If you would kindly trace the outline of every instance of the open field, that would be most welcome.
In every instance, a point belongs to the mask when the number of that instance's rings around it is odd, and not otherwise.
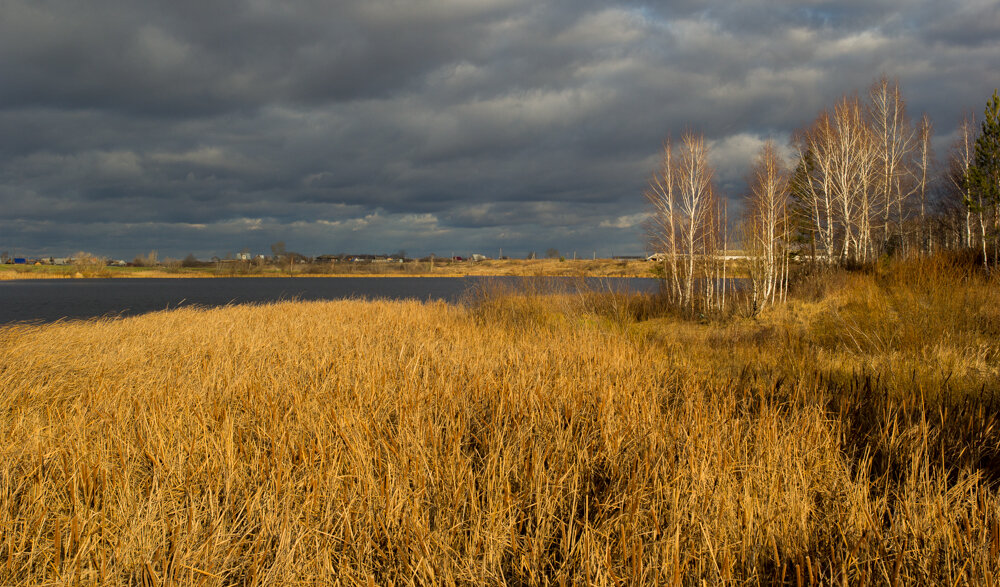
[[[0,281],[20,279],[61,279],[84,278],[155,278],[178,277],[215,277],[215,272],[213,268],[185,268],[143,267],[126,267],[95,265],[78,266],[70,265],[30,265],[0,265]]]
[[[402,276],[447,277],[470,276],[580,276],[603,277],[652,277],[655,263],[639,260],[614,260],[610,259],[578,260],[539,259],[535,260],[495,260],[454,262],[450,261],[393,263],[368,263],[304,264],[294,266],[290,269],[271,266],[259,267],[249,264],[243,265],[236,263],[207,267],[97,267],[0,265],[0,280],[21,279],[82,278],[135,278],[140,277],[173,278],[227,277],[231,276],[252,277],[281,277],[296,276],[307,277]]]
[[[134,318],[0,328],[0,584],[124,583],[283,584],[593,584],[788,583],[995,584],[1000,546],[1000,289],[994,281],[940,261],[901,264],[874,274],[838,273],[805,279],[790,302],[757,318],[698,323],[670,317],[653,299],[605,294],[553,295],[485,290],[462,306],[408,302],[352,301],[173,310]]]

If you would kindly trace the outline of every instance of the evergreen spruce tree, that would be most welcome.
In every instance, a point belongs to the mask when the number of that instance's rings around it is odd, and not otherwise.
[[[813,172],[814,162],[814,157],[811,151],[807,149],[801,157],[792,173],[789,183],[790,209],[789,221],[791,230],[791,239],[799,255],[804,255],[808,253],[810,259],[815,261],[816,250],[815,233],[816,229],[810,199],[808,184],[810,180],[808,176]]]
[[[996,249],[997,210],[1000,205],[1000,97],[995,89],[992,97],[987,104],[980,134],[976,140],[973,160],[967,175],[968,188],[977,196],[967,204],[973,212],[982,213],[992,211],[994,225],[992,238]],[[996,264],[996,252],[994,252],[994,264]]]

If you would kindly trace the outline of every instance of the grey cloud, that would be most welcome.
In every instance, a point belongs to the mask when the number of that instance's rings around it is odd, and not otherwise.
[[[845,2],[599,2],[595,0],[340,0],[161,2],[10,0],[0,5],[0,248],[63,254],[81,248],[122,256],[155,248],[171,256],[265,247],[276,239],[307,253],[403,248],[415,253],[477,247],[517,253],[548,248],[633,252],[641,250],[642,193],[662,141],[692,127],[713,141],[718,184],[731,198],[738,196],[754,149],[768,136],[782,140],[842,94],[864,89],[880,72],[899,76],[913,116],[927,110],[944,137],[965,108],[979,110],[1000,75],[1000,17],[996,6],[986,2],[849,1]]]

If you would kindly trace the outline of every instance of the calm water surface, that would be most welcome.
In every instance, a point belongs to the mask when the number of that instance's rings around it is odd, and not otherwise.
[[[496,283],[518,287],[525,281],[521,278],[487,277],[426,278],[415,277],[367,278],[311,278],[215,278],[163,279],[141,278],[124,279],[22,280],[0,282],[0,323],[23,322],[49,322],[65,318],[76,319],[110,316],[127,316],[191,305],[213,307],[230,304],[263,303],[285,300],[329,300],[355,298],[405,299],[459,301],[470,288]],[[641,278],[617,279],[589,278],[583,281],[573,278],[531,278],[528,287],[553,287],[572,291],[584,287],[601,290],[614,289],[639,292],[656,291],[658,280]]]

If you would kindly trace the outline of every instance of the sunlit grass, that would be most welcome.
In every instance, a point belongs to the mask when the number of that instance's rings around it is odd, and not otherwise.
[[[1000,436],[996,412],[1000,297],[995,283],[945,267],[923,274],[898,266],[884,273],[823,276],[821,284],[803,284],[795,300],[756,319],[702,324],[666,317],[652,298],[604,293],[546,295],[544,291],[480,291],[463,304],[365,301],[305,302],[163,312],[140,317],[0,328],[0,584],[105,583],[374,584],[642,584],[736,581],[754,583],[956,583],[992,580],[1000,549]]]

